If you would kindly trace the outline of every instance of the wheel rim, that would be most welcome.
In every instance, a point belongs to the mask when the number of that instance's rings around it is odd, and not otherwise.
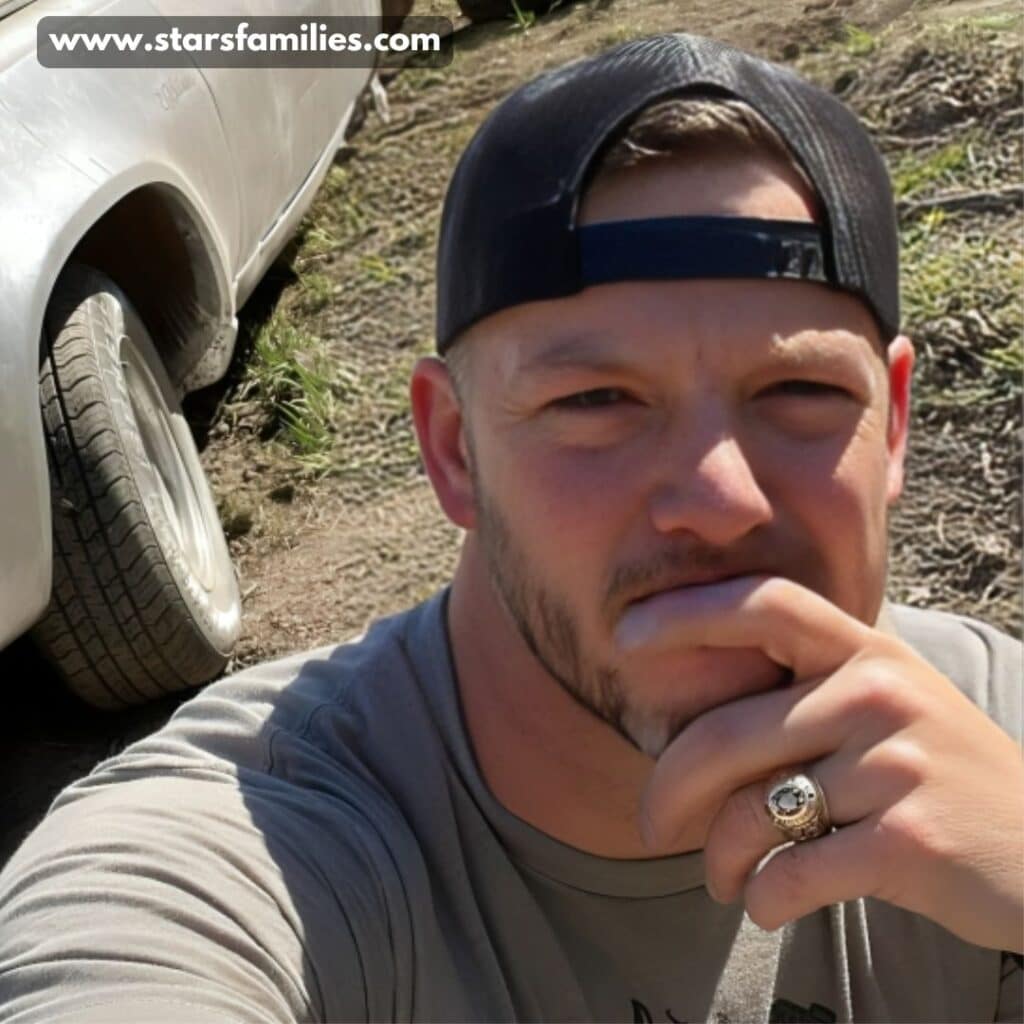
[[[131,340],[127,336],[121,338],[121,360],[132,410],[145,453],[154,468],[160,504],[181,551],[192,573],[208,592],[215,583],[213,537],[186,461],[182,455],[172,421],[172,416],[149,369]]]

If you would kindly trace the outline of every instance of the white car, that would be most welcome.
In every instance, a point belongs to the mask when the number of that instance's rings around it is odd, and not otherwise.
[[[213,501],[178,401],[185,393],[217,381],[229,365],[237,330],[236,312],[294,231],[341,145],[355,102],[373,76],[372,68],[49,68],[36,59],[36,25],[43,15],[188,15],[216,13],[199,0],[0,0],[0,526],[0,648],[27,630],[77,695],[100,707],[121,707],[201,683],[221,672],[240,632],[240,600],[236,578]],[[231,15],[405,15],[412,1],[348,0],[239,0]]]

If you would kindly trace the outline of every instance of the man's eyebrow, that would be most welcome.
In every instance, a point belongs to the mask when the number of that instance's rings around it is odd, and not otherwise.
[[[782,338],[777,335],[773,338],[770,353],[772,359],[777,365],[826,364],[843,363],[858,364],[863,362],[863,354],[856,349],[849,338],[842,337],[832,332],[822,332],[810,336],[798,335],[788,338]]]
[[[547,371],[570,368],[617,369],[630,365],[620,352],[610,351],[606,339],[589,335],[578,336],[574,335],[563,338],[520,362],[515,367],[515,376],[526,376]]]
[[[510,379],[527,379],[532,376],[564,370],[582,369],[601,372],[641,372],[641,363],[606,335],[592,334],[579,335],[575,334],[560,338],[535,353],[510,362]],[[798,369],[802,366],[859,366],[865,360],[851,347],[851,340],[835,332],[802,332],[794,336],[774,336],[769,348],[758,357],[762,366],[773,365],[778,368]]]

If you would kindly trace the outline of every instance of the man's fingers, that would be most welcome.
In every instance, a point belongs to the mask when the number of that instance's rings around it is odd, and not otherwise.
[[[623,614],[615,634],[621,650],[663,650],[692,647],[757,647],[779,665],[792,669],[797,679],[828,674],[870,643],[875,631],[811,590],[783,577],[743,576],[721,582],[673,589],[635,603]]]
[[[793,844],[780,850],[748,882],[744,891],[746,913],[760,927],[770,930],[831,904],[872,896],[880,889],[885,869],[882,860],[876,853],[874,818],[869,818],[816,839]]]
[[[712,815],[734,791],[787,765],[812,763],[836,755],[856,756],[915,722],[932,698],[922,681],[908,686],[907,674],[884,658],[864,656],[848,663],[825,681],[813,679],[737,700],[701,714],[670,743],[655,765],[642,798],[643,835],[653,850],[670,846],[699,810]],[[902,746],[887,744],[888,751],[903,751]]]
[[[653,850],[669,846],[697,810],[714,811],[735,790],[774,771],[780,765],[815,761],[842,746],[850,725],[839,715],[828,712],[832,701],[816,699],[817,679],[738,700],[714,709],[695,719],[672,741],[656,763],[641,800],[644,837]]]
[[[773,849],[788,841],[772,822],[764,805],[771,781],[761,779],[735,791],[723,805],[712,821],[704,848],[707,887],[713,896],[723,902],[733,902],[742,892],[748,878],[762,859]],[[879,752],[857,753],[849,751],[794,770],[813,776],[824,793],[832,825],[840,827],[849,826],[892,805],[913,787],[914,781],[909,770],[900,770],[892,759]]]

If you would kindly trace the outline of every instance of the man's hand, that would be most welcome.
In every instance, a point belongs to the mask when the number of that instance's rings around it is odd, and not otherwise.
[[[703,822],[707,886],[714,898],[728,903],[743,895],[749,916],[768,930],[827,905],[870,895],[931,918],[970,943],[1020,952],[1024,943],[1024,762],[1016,744],[949,681],[900,640],[861,623],[808,589],[783,578],[743,577],[716,584],[667,592],[629,611],[620,624],[618,639],[622,650],[668,650],[685,647],[756,647],[794,674],[790,686],[731,702],[703,714],[679,734],[658,761],[643,800],[640,826],[652,850],[672,848],[695,822]],[[772,824],[763,805],[768,777],[793,766],[812,772],[825,792],[835,832],[782,850],[754,873],[764,856],[787,841]]]

